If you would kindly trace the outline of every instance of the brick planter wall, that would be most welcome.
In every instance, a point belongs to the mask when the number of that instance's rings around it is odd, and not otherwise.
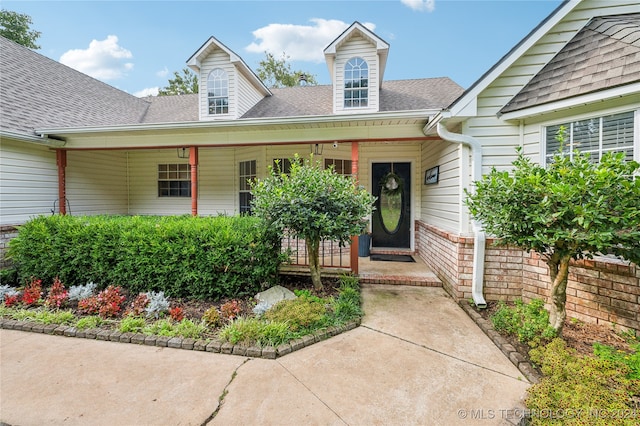
[[[567,290],[567,308],[568,316],[592,323],[611,325],[615,324],[640,331],[640,266],[614,259],[608,260],[586,260],[572,263]],[[550,291],[550,285],[547,264],[535,253],[527,253],[514,247],[498,247],[493,245],[495,240],[488,239],[485,250],[484,296],[487,301],[505,300],[510,301],[520,298],[527,301],[537,297],[547,301]],[[470,299],[473,268],[473,238],[442,230],[427,223],[416,221],[416,252],[422,259],[440,278],[446,291],[458,300]]]
[[[6,259],[5,255],[8,244],[10,240],[18,235],[17,227],[13,226],[8,226],[0,226],[0,269],[7,267],[11,265],[10,261]]]

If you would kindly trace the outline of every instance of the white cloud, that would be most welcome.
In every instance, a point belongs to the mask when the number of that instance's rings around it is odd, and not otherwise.
[[[161,77],[159,78],[164,78],[168,76],[169,75],[169,71],[167,67],[166,66],[161,70],[156,72],[156,76]]]
[[[410,8],[417,11],[423,11],[432,12],[435,8],[435,0],[401,0],[401,3]]]
[[[124,77],[133,67],[133,63],[126,61],[133,57],[132,53],[128,50],[118,45],[118,37],[114,35],[108,35],[105,40],[92,40],[87,49],[73,49],[66,52],[60,57],[60,62],[75,69],[98,79],[105,80],[112,80]]]
[[[257,41],[252,43],[245,48],[248,52],[257,53],[267,52],[272,54],[279,59],[284,51],[291,61],[310,61],[318,63],[324,61],[323,49],[351,25],[339,20],[328,20],[317,18],[313,18],[310,25],[278,24],[270,24],[254,31],[253,34]],[[373,31],[376,26],[371,23],[363,23],[364,26]]]
[[[132,94],[137,97],[157,96],[159,91],[159,87],[153,87],[149,88],[146,88],[141,90],[134,93]]]

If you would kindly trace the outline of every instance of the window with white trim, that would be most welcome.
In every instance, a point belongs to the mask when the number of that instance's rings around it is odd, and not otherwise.
[[[345,64],[344,73],[344,108],[353,108],[368,107],[368,65],[366,61],[359,57],[353,57]]]
[[[158,164],[158,197],[191,197],[191,170],[189,164]]]
[[[290,174],[291,164],[291,160],[287,158],[275,158],[277,159],[273,159],[273,169],[276,173],[280,174],[282,173],[286,174]]]
[[[241,215],[251,215],[251,202],[253,198],[251,191],[251,183],[257,178],[256,169],[256,160],[251,160],[247,161],[241,161],[239,164],[239,211]]]
[[[610,115],[591,118],[565,123],[545,127],[546,151],[545,155],[547,165],[552,159],[553,155],[561,150],[558,136],[561,126],[564,127],[564,145],[561,152],[570,154],[576,150],[589,153],[592,161],[598,162],[605,152],[624,152],[628,161],[634,160],[634,110]]]
[[[352,176],[352,161],[350,160],[325,158],[324,165],[325,169],[329,169],[332,165],[336,174],[347,176]]]
[[[227,114],[229,109],[228,90],[228,81],[227,74],[223,69],[217,68],[210,72],[207,80],[208,110],[210,115]]]

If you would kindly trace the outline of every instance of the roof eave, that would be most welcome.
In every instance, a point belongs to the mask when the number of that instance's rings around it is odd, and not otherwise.
[[[114,132],[156,131],[169,130],[192,129],[250,127],[257,126],[303,124],[334,123],[360,121],[387,120],[392,119],[406,119],[425,120],[441,111],[437,109],[423,109],[418,110],[363,114],[339,115],[324,115],[289,117],[252,118],[228,120],[180,122],[144,124],[134,124],[107,126],[81,127],[55,128],[39,128],[34,131],[43,137],[50,135],[66,135]]]
[[[67,141],[46,137],[48,136],[34,134],[32,135],[16,132],[5,130],[0,130],[0,140],[5,138],[19,141],[24,142],[47,146],[54,148],[59,148],[65,146],[66,142]]]
[[[605,90],[590,93],[556,101],[529,107],[518,110],[498,114],[498,118],[508,121],[511,120],[519,120],[531,117],[591,104],[640,93],[640,81],[634,83]]]

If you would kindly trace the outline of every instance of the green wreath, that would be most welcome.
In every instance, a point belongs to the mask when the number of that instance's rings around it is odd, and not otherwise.
[[[394,196],[402,194],[403,188],[403,180],[398,175],[393,172],[390,172],[381,179],[380,183],[381,189],[383,193],[389,196]]]

